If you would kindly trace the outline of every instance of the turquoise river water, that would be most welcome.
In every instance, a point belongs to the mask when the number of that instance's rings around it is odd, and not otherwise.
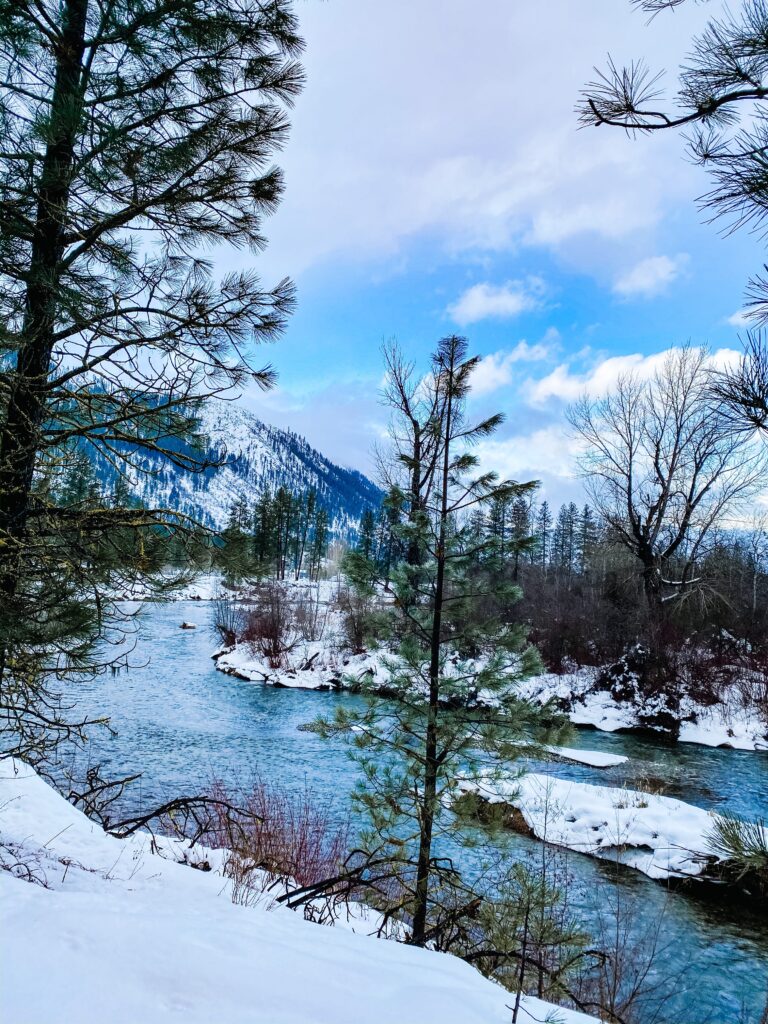
[[[214,777],[242,785],[256,774],[285,785],[308,786],[319,801],[346,818],[355,774],[341,741],[323,740],[297,727],[337,704],[360,701],[355,695],[270,688],[217,673],[210,655],[215,643],[210,625],[211,607],[201,601],[146,605],[139,618],[130,669],[77,685],[77,709],[110,716],[115,736],[96,728],[83,755],[111,776],[142,772],[142,780],[133,787],[132,801],[148,806],[180,792],[196,793]],[[638,938],[657,929],[663,953],[658,959],[659,985],[671,985],[670,975],[682,972],[673,986],[677,993],[660,1018],[649,1007],[647,1024],[752,1024],[757,1021],[768,990],[768,921],[743,906],[714,905],[683,893],[672,893],[635,872],[623,872],[618,879],[607,865],[571,853],[566,865],[587,923],[599,913],[596,892],[631,903]],[[547,765],[547,770],[564,777],[606,785],[630,785],[639,777],[665,780],[669,794],[705,808],[729,809],[752,818],[768,815],[768,754],[684,745],[669,747],[632,736],[581,731],[572,745],[628,755],[629,763],[603,772],[576,765]],[[515,836],[508,856],[530,856],[536,853],[536,842]],[[183,619],[197,624],[197,630],[180,630]]]

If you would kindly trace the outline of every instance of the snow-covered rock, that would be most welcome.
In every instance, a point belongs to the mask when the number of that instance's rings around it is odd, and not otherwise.
[[[18,1024],[166,1024],[177,1019],[185,1024],[359,1024],[509,1024],[511,995],[455,957],[361,935],[342,927],[322,928],[287,910],[234,904],[222,873],[222,851],[189,851],[184,843],[139,834],[123,841],[109,836],[43,782],[29,766],[8,760],[0,763],[0,852],[5,870],[0,870],[0,941],[3,967],[0,988],[0,1019]],[[593,1019],[525,996],[522,1003],[526,1021],[595,1024]],[[212,870],[191,870],[189,863],[205,861]]]
[[[554,746],[548,746],[547,751],[559,759],[577,763],[596,768],[605,769],[618,766],[627,763],[630,759],[626,756],[604,752]]]

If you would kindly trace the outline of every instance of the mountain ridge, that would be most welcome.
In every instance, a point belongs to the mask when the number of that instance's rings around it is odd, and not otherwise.
[[[233,503],[243,498],[251,507],[265,490],[273,492],[280,486],[302,493],[314,487],[319,503],[327,509],[331,534],[344,538],[355,533],[362,514],[368,508],[377,509],[383,495],[378,486],[359,471],[337,465],[312,446],[309,441],[298,433],[269,425],[252,412],[229,401],[210,399],[198,414],[207,456],[220,464],[196,473],[179,467],[161,456],[145,452],[137,459],[140,469],[129,469],[127,482],[132,496],[147,506],[166,507],[190,516],[209,527],[220,529],[225,526]],[[106,487],[114,487],[117,470],[105,459],[97,457],[95,468],[98,479]]]

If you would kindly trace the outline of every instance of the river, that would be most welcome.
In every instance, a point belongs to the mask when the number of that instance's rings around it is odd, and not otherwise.
[[[195,794],[215,777],[234,784],[246,784],[255,774],[292,787],[308,785],[319,801],[342,819],[349,814],[349,794],[355,780],[355,768],[347,758],[342,740],[324,740],[297,727],[340,703],[354,703],[362,699],[350,694],[269,688],[218,673],[210,656],[215,643],[210,624],[211,605],[195,601],[146,605],[137,620],[130,668],[77,684],[77,710],[110,716],[114,734],[94,728],[83,756],[111,777],[141,771],[142,779],[133,787],[132,802],[147,807],[178,793]],[[768,922],[743,907],[714,906],[682,893],[671,893],[635,872],[624,872],[618,880],[610,867],[573,853],[567,860],[585,919],[593,921],[598,901],[631,901],[638,935],[660,924],[659,988],[679,966],[685,970],[674,986],[676,994],[661,1017],[647,1017],[652,1024],[751,1024],[758,1021],[760,1005],[768,989]],[[627,755],[629,764],[605,771],[564,764],[546,766],[555,775],[601,784],[630,785],[639,777],[667,780],[670,795],[705,808],[729,809],[754,819],[768,810],[768,754],[684,745],[669,747],[632,736],[582,731],[571,745]],[[515,837],[511,852],[529,856],[535,841]],[[198,625],[194,631],[178,628],[183,619]]]

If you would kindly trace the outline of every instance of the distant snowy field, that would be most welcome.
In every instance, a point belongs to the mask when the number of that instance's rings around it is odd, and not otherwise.
[[[109,836],[54,791],[24,763],[0,761],[0,867],[0,931],[3,963],[0,990],[0,1019],[15,1024],[162,1024],[177,1020],[189,1024],[509,1024],[514,996],[454,957],[355,933],[370,927],[365,913],[329,928],[314,924],[288,909],[233,904],[228,880],[223,876],[224,852],[197,848],[191,851],[181,842],[138,834],[124,841]],[[524,996],[519,1018],[527,1024],[595,1024],[595,1019]],[[193,870],[191,862],[209,861],[212,871]]]

